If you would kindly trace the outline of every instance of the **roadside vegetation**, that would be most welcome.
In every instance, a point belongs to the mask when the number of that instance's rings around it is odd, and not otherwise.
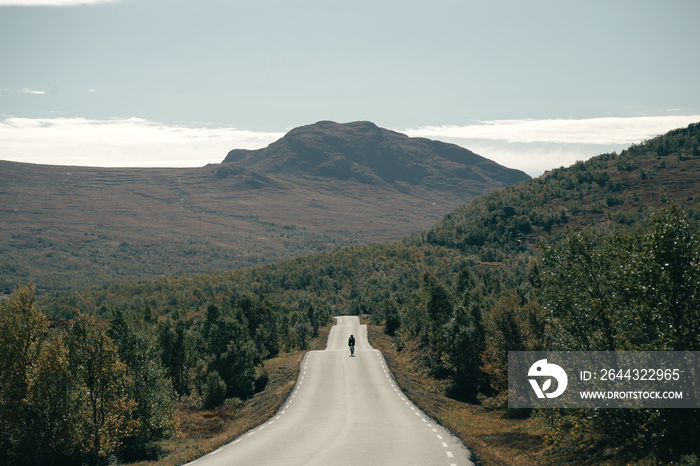
[[[374,343],[383,350],[400,384],[419,406],[462,437],[485,464],[578,462],[620,464],[694,463],[699,461],[700,413],[693,409],[663,410],[513,410],[507,408],[507,353],[522,350],[655,350],[700,351],[700,213],[697,196],[700,173],[700,125],[692,125],[615,154],[606,154],[475,199],[427,230],[398,243],[340,249],[246,270],[184,277],[168,277],[64,293],[42,294],[34,301],[31,287],[21,286],[0,307],[0,354],[10,355],[0,368],[0,406],[4,430],[0,435],[0,461],[33,463],[44,455],[99,464],[115,458],[124,461],[159,457],[176,443],[184,422],[195,425],[200,414],[185,415],[188,406],[225,413],[263,393],[272,379],[268,365],[274,358],[306,349],[334,314],[367,315]],[[109,421],[111,437],[86,420],[91,406],[90,357],[80,347],[88,338],[123,381],[106,391],[115,407]],[[45,386],[61,381],[66,388],[58,398],[74,416],[60,418],[61,409],[49,410]],[[149,387],[164,394],[157,405],[138,394]],[[34,428],[21,427],[20,419],[30,419]],[[39,431],[49,437],[35,439]]]

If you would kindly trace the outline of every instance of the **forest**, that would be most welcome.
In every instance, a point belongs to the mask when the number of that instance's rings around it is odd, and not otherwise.
[[[513,410],[507,408],[507,351],[562,350],[611,350],[700,351],[700,213],[697,196],[700,171],[700,123],[630,147],[621,153],[605,154],[483,196],[455,210],[429,229],[396,243],[343,248],[250,269],[191,276],[172,276],[70,292],[36,294],[32,284],[19,284],[0,306],[0,462],[10,464],[98,464],[158,457],[160,440],[173,436],[178,430],[177,402],[187,397],[206,407],[244,400],[265,387],[267,377],[261,361],[280,353],[305,348],[310,338],[336,314],[366,315],[392,337],[398,350],[414,351],[434,377],[448,381],[448,396],[485,407],[508,417],[540,417],[547,427],[546,442],[556,445],[617,449],[624,462],[694,462],[699,461],[700,413],[693,409],[575,409]]]

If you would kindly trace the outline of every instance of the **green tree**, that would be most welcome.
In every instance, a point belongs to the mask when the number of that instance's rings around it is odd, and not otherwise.
[[[27,458],[34,457],[37,463],[48,463],[59,462],[59,458],[70,458],[78,441],[74,427],[76,422],[72,375],[69,368],[70,361],[68,349],[60,333],[51,337],[43,346],[31,378],[28,401],[31,414],[26,421],[25,426],[33,442],[32,454],[28,454]]]
[[[125,456],[136,458],[151,457],[158,451],[155,441],[168,438],[177,430],[178,421],[172,385],[161,364],[156,345],[151,335],[156,330],[152,324],[144,323],[145,327],[139,328],[135,321],[127,319],[121,310],[115,310],[106,332],[117,346],[119,359],[126,364],[126,374],[133,382],[128,390],[129,397],[135,401],[136,407],[132,417],[140,424],[125,441]]]
[[[489,314],[485,322],[486,332],[485,350],[482,355],[483,366],[482,370],[489,375],[489,381],[492,388],[504,403],[508,386],[508,351],[525,351],[525,339],[520,317],[520,313],[522,309],[522,300],[514,291],[500,298]]]
[[[193,346],[188,331],[188,322],[177,312],[170,318],[163,319],[158,326],[158,341],[161,353],[161,358],[162,364],[172,382],[173,387],[177,393],[181,396],[189,394],[190,390],[189,370],[193,364]]]
[[[643,325],[636,325],[634,330],[641,330],[634,339],[635,347],[659,350],[688,351],[700,351],[700,237],[697,224],[693,224],[688,217],[675,206],[659,213],[654,217],[652,231],[632,245],[640,245],[630,253],[632,268],[625,278],[634,291],[629,298],[634,302],[636,311],[634,318]]]
[[[700,240],[698,225],[677,208],[673,207],[655,214],[650,225],[635,231],[627,229],[594,237],[589,234],[572,234],[566,245],[551,248],[545,253],[541,275],[543,305],[556,327],[555,333],[569,336],[558,340],[558,348],[566,350],[596,350],[697,351],[700,346]],[[571,429],[591,435],[602,445],[626,446],[632,452],[643,447],[664,462],[675,461],[683,454],[696,450],[695,441],[700,435],[700,418],[697,410],[563,410],[549,413],[552,430],[560,441],[564,440],[562,433]]]
[[[137,403],[128,396],[133,381],[127,374],[126,365],[119,360],[117,349],[113,342],[95,322],[92,317],[79,313],[68,335],[67,341],[70,353],[70,369],[75,382],[76,408],[76,426],[80,449],[86,456],[89,461],[96,463],[107,457],[120,447],[124,439],[129,437],[140,424],[132,417]]]
[[[397,304],[395,300],[391,299],[384,300],[383,312],[385,329],[384,327],[384,331],[389,335],[394,336],[396,332],[399,328],[401,324],[401,320]]]
[[[15,457],[33,449],[25,424],[29,414],[28,397],[32,374],[40,354],[41,344],[47,332],[48,326],[45,316],[37,310],[34,299],[35,289],[33,285],[19,285],[8,299],[0,304],[0,459],[11,463]]]
[[[213,408],[222,404],[226,397],[227,389],[227,385],[216,370],[215,370],[208,373],[203,390],[204,405],[208,408]]]
[[[428,341],[434,349],[440,351],[444,349],[445,340],[444,327],[453,315],[453,306],[450,294],[433,273],[426,271],[423,276],[422,291],[424,298],[427,317],[427,333]]]
[[[575,232],[569,235],[564,246],[554,246],[546,248],[543,258],[542,289],[549,315],[559,328],[558,337],[558,347],[562,349],[590,351],[594,350],[613,351],[617,349],[620,341],[621,316],[616,311],[622,308],[620,301],[622,295],[616,291],[620,276],[613,264],[618,263],[620,250],[617,244],[594,236],[587,232]]]
[[[522,297],[515,291],[511,291],[503,295],[487,315],[485,322],[486,337],[484,353],[482,353],[483,371],[488,374],[491,387],[496,394],[496,406],[505,407],[507,399],[508,381],[508,351],[540,351],[547,347],[548,343],[545,333],[545,316],[537,302],[531,301],[524,303]]]
[[[455,293],[457,304],[452,318],[446,327],[447,342],[446,349],[446,360],[454,371],[454,386],[452,390],[453,395],[459,398],[474,401],[478,393],[484,390],[485,375],[481,369],[482,361],[481,356],[485,349],[485,329],[482,315],[486,302],[485,298],[481,289],[477,284],[474,276],[469,269],[465,268],[459,272]]]

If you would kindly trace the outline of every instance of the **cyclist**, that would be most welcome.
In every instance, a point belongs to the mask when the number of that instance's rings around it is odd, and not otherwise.
[[[350,347],[351,357],[355,356],[354,355],[355,339],[353,335],[351,334],[348,341],[349,349]]]

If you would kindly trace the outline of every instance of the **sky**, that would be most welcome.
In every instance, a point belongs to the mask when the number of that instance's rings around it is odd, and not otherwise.
[[[388,129],[458,144],[504,165],[526,171],[531,175],[617,150],[700,120],[699,62],[698,58],[700,2],[693,0],[531,0],[350,0],[0,0],[0,160],[67,165],[102,166],[197,166],[221,162],[231,148],[263,148],[293,128],[323,120],[342,122],[366,120]]]

